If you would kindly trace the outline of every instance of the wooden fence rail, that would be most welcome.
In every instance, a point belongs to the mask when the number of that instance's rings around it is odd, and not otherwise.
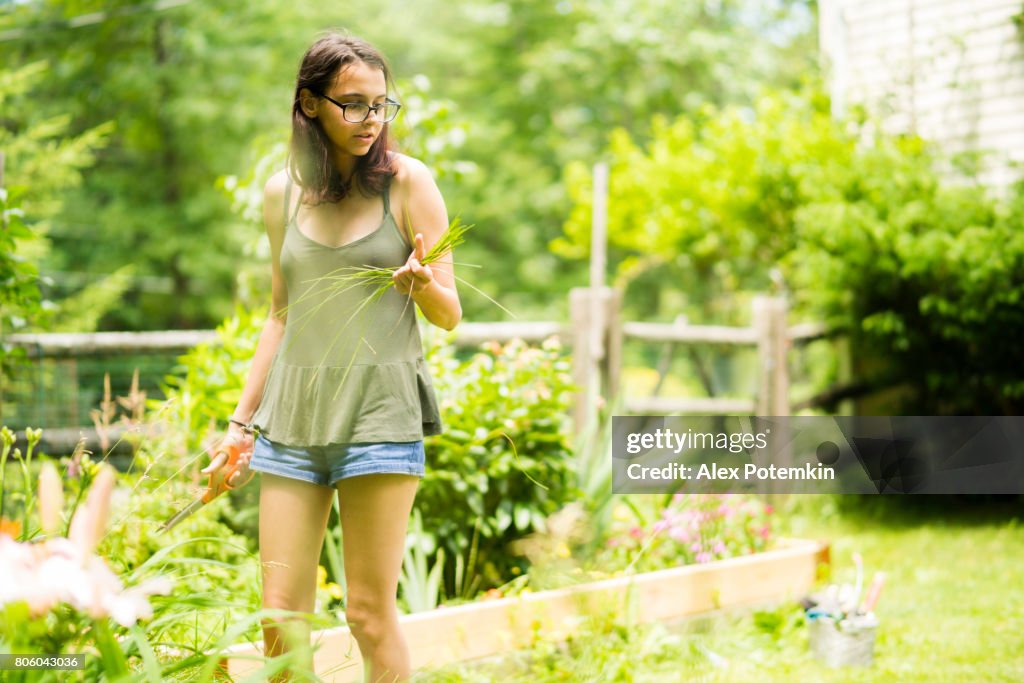
[[[504,342],[517,338],[534,344],[555,335],[572,348],[573,380],[578,388],[571,410],[578,429],[595,413],[597,400],[614,401],[621,389],[623,345],[628,341],[688,345],[730,345],[756,347],[759,360],[759,378],[756,394],[746,397],[631,397],[621,403],[626,414],[670,415],[675,414],[707,415],[748,414],[775,416],[791,414],[787,351],[794,345],[829,335],[824,326],[813,322],[788,326],[786,300],[762,295],[752,301],[752,326],[746,327],[689,324],[683,317],[668,323],[621,321],[622,293],[610,287],[572,289],[569,294],[569,324],[555,321],[461,323],[451,339],[459,347],[474,347],[488,340]],[[33,334],[9,334],[3,341],[24,347],[29,357],[68,359],[130,353],[182,353],[199,344],[216,340],[215,330],[186,330],[182,331]],[[74,428],[59,430],[70,438],[81,430]],[[668,370],[667,365],[658,371],[663,376]]]

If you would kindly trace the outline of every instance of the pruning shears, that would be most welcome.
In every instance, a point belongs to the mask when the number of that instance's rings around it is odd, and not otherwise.
[[[243,482],[235,484],[229,483],[242,466],[242,444],[234,442],[229,442],[218,448],[212,455],[211,465],[219,458],[226,458],[226,463],[221,467],[210,473],[208,485],[203,493],[185,507],[168,519],[158,533],[164,533],[226,491],[237,489],[248,483],[253,477],[256,472],[250,471],[248,476]]]

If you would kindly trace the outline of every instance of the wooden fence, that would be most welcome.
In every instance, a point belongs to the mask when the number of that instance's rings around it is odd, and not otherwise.
[[[671,323],[621,321],[622,292],[609,287],[572,289],[569,298],[569,322],[539,322],[461,323],[456,329],[452,342],[461,347],[474,347],[488,340],[503,342],[516,338],[536,343],[555,335],[572,349],[573,380],[579,388],[572,407],[574,425],[584,425],[599,401],[614,402],[622,390],[623,344],[628,341],[653,342],[671,345],[735,345],[757,348],[759,377],[755,394],[748,397],[632,397],[622,402],[624,414],[682,415],[756,414],[770,417],[791,414],[787,352],[795,345],[828,335],[823,325],[814,324],[788,325],[786,300],[762,295],[753,299],[751,327],[691,325],[682,317]],[[48,334],[11,334],[4,341],[24,347],[29,358],[50,358],[70,360],[83,357],[132,353],[183,353],[198,344],[216,339],[214,330],[187,331],[70,333]],[[49,448],[74,446],[83,431],[91,442],[95,437],[93,430],[53,426],[44,431]]]

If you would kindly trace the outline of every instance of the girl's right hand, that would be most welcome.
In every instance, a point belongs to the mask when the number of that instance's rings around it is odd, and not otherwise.
[[[227,434],[211,452],[215,454],[210,463],[200,473],[205,474],[212,474],[223,468],[228,463],[228,456],[224,449],[230,444],[239,444],[241,448],[240,463],[235,473],[227,483],[231,488],[248,481],[251,474],[248,466],[254,449],[254,439],[252,433],[247,433],[234,423],[230,423]]]

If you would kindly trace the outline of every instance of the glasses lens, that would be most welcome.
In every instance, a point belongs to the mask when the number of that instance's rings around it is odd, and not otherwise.
[[[379,114],[383,122],[388,122],[394,119],[397,115],[400,107],[396,104],[387,103],[379,110]]]
[[[361,103],[353,103],[347,105],[344,110],[345,118],[348,122],[355,123],[359,123],[365,120],[368,114],[369,109],[368,105]]]

